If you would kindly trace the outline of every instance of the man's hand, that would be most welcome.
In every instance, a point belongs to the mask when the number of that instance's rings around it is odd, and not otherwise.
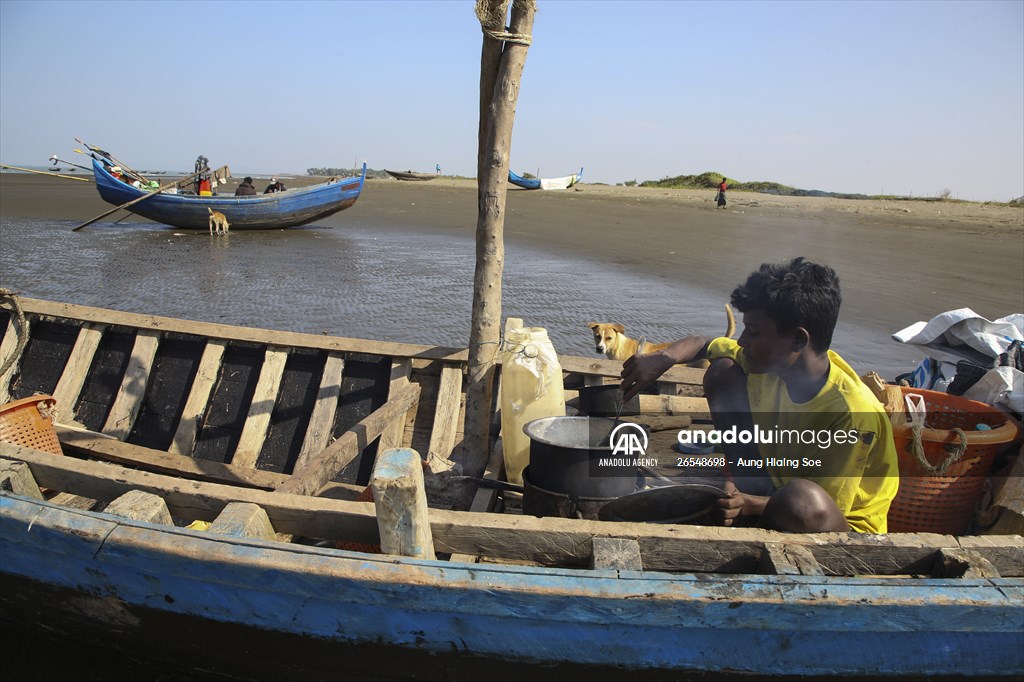
[[[695,335],[677,341],[664,349],[647,354],[635,355],[624,362],[621,377],[620,389],[624,392],[624,402],[629,400],[643,389],[655,382],[658,378],[676,364],[702,359],[706,356],[708,338]]]
[[[716,501],[716,517],[719,523],[724,526],[732,526],[735,520],[740,516],[742,516],[746,501],[746,495],[739,491],[732,481],[725,481],[724,489],[728,496],[720,499]]]
[[[739,491],[731,480],[727,480],[723,487],[728,496],[718,499],[715,504],[717,520],[724,526],[732,526],[739,516],[760,516],[770,498],[766,496],[753,495]]]
[[[676,362],[673,358],[663,351],[657,351],[653,353],[633,356],[624,361],[621,379],[620,388],[623,392],[623,402],[627,402],[645,388],[656,381],[663,374],[671,368]]]

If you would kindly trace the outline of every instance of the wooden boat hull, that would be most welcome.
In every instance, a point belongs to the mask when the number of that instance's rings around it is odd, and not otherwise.
[[[17,316],[0,310],[0,360],[14,356],[14,367],[0,378],[0,403],[41,392],[54,395],[63,456],[0,442],[0,479],[27,468],[35,480],[19,494],[0,490],[0,616],[17,627],[27,624],[250,679],[320,679],[340,675],[398,678],[415,669],[420,679],[564,679],[575,674],[626,675],[631,680],[718,676],[1009,677],[1024,675],[1024,541],[1018,536],[786,534],[762,530],[558,519],[495,513],[496,492],[480,490],[469,512],[430,508],[429,527],[439,559],[420,559],[335,548],[382,543],[374,504],[359,500],[379,448],[402,447],[448,459],[460,442],[466,350],[240,328],[19,298],[30,331],[20,343]],[[260,510],[272,528],[269,537],[179,527],[193,520],[217,523],[237,505]],[[678,367],[665,376],[674,394],[641,396],[641,409],[696,410],[703,399],[675,395],[677,389],[700,385],[701,371]],[[144,493],[163,504],[175,524],[128,519],[111,511],[125,494]],[[614,377],[619,362],[560,357],[567,379]],[[635,558],[621,563],[608,548],[630,548]],[[497,476],[502,458],[496,447],[486,475]],[[41,486],[51,491],[49,500],[31,498]],[[317,538],[323,546],[304,545],[295,538]]]
[[[697,576],[603,570],[586,572],[530,567],[489,566],[384,557],[168,529],[6,495],[0,497],[0,548],[4,553],[4,615],[30,615],[74,627],[111,628],[133,640],[160,632],[159,646],[194,653],[205,647],[224,649],[230,641],[245,643],[218,665],[240,667],[262,679],[272,677],[266,667],[303,668],[282,646],[253,647],[253,638],[274,641],[274,634],[316,641],[352,674],[400,675],[409,662],[437,657],[446,661],[429,679],[445,680],[443,667],[454,666],[480,675],[495,665],[546,665],[687,673],[722,671],[764,675],[1008,675],[1024,670],[1019,581],[978,582],[969,586],[950,581],[772,576]],[[239,631],[240,637],[200,639],[213,625],[217,631]],[[363,647],[385,654],[360,661]]]
[[[276,229],[305,225],[327,217],[352,206],[361,194],[365,179],[366,167],[364,163],[362,175],[357,178],[349,178],[282,192],[243,197],[225,195],[205,196],[159,193],[124,209],[151,220],[182,229],[208,229],[209,209],[224,213],[230,224],[230,230]],[[104,201],[117,206],[145,196],[147,192],[122,182],[112,176],[101,163],[93,159],[93,169],[97,190]]]
[[[408,181],[426,181],[433,180],[437,175],[435,174],[423,173],[408,171],[403,172],[399,171],[393,171],[385,169],[386,173],[399,180]]]
[[[566,189],[571,187],[581,181],[583,174],[583,167],[578,173],[560,178],[547,179],[533,178],[525,178],[509,170],[509,182],[524,189]]]

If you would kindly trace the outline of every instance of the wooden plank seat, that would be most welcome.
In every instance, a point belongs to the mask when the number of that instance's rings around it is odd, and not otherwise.
[[[1024,543],[1019,536],[951,536],[928,534],[896,534],[880,536],[853,534],[788,534],[756,529],[623,523],[430,510],[430,523],[435,551],[559,566],[589,566],[595,538],[637,538],[644,570],[731,573],[757,573],[768,543],[782,543],[807,550],[826,576],[930,576],[941,550],[968,550],[985,559],[1003,577],[1024,577]],[[0,456],[28,463],[38,485],[97,499],[113,499],[133,488],[162,496],[173,516],[211,521],[231,502],[249,502],[263,507],[277,532],[310,537],[379,544],[375,510],[371,504],[196,482],[183,487],[180,479],[99,462],[79,460],[7,444],[0,444]]]

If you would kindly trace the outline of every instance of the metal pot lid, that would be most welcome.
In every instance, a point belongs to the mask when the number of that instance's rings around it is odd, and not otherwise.
[[[523,426],[523,431],[531,440],[556,447],[581,450],[612,450],[607,440],[616,423],[611,418],[556,416],[542,418],[530,421]]]

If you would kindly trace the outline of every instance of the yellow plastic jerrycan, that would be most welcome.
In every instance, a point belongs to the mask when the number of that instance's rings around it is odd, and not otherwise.
[[[501,427],[506,478],[511,483],[522,484],[522,470],[529,464],[530,439],[522,430],[527,422],[544,417],[565,416],[565,403],[562,372],[555,350],[544,327],[524,327],[507,331],[502,356],[501,395]]]

